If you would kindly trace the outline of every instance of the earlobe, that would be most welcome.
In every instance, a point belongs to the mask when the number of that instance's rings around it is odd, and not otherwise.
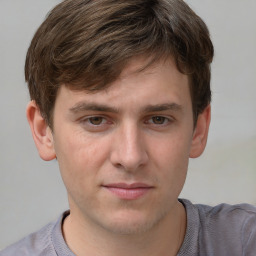
[[[197,123],[196,126],[194,130],[191,147],[190,152],[190,157],[193,158],[199,157],[203,152],[205,148],[207,141],[209,128],[211,117],[211,108],[209,104],[204,110],[198,117]]]
[[[45,120],[42,116],[38,107],[35,102],[36,101],[32,101],[28,104],[26,112],[28,123],[29,123],[33,138],[40,156],[43,160],[48,161],[55,159],[56,157],[52,132]]]

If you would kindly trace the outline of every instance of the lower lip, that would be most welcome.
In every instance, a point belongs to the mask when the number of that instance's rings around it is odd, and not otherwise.
[[[136,188],[124,188],[108,187],[104,187],[106,188],[112,193],[121,199],[130,200],[134,200],[142,197],[151,189],[150,187]]]

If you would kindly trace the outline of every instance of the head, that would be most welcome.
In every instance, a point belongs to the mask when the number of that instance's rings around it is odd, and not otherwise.
[[[152,230],[161,222],[163,227],[167,227],[171,220],[176,220],[180,213],[180,207],[177,199],[185,181],[189,157],[198,157],[203,151],[206,143],[210,118],[210,63],[212,59],[213,49],[206,26],[203,22],[183,1],[177,0],[65,0],[52,11],[36,33],[28,52],[26,63],[26,75],[32,100],[27,109],[27,114],[37,148],[42,159],[51,160],[57,157],[62,177],[68,192],[69,202],[71,212],[70,217],[77,228],[85,225],[87,230],[99,229],[113,233],[131,234]]]
[[[28,50],[25,67],[25,77],[29,88],[31,99],[35,101],[42,115],[51,128],[53,128],[53,111],[57,94],[62,85],[76,91],[84,90],[93,92],[105,89],[118,78],[129,62],[136,57],[143,56],[147,59],[145,66],[140,68],[137,72],[143,71],[158,61],[173,58],[178,70],[189,76],[190,91],[193,111],[194,123],[196,123],[198,115],[207,107],[211,100],[210,81],[210,66],[213,56],[213,48],[206,25],[182,0],[128,0],[124,1],[108,0],[65,0],[52,10],[37,31]]]

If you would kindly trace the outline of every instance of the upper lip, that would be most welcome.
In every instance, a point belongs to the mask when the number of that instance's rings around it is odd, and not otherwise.
[[[152,188],[154,187],[150,185],[145,183],[137,182],[129,184],[120,182],[121,183],[112,183],[103,185],[103,187],[116,188],[128,189],[141,188]]]

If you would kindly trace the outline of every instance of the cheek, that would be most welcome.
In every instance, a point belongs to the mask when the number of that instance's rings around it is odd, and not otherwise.
[[[173,193],[178,195],[183,187],[186,177],[188,165],[189,157],[189,152],[190,146],[189,139],[185,139],[184,137],[180,136],[171,136],[173,137],[166,138],[162,142],[157,144],[159,146],[153,147],[151,155],[154,160],[154,164],[156,165],[156,169],[160,172],[157,175],[161,182],[167,184],[165,186],[168,190],[168,195]]]
[[[167,136],[159,141],[151,143],[151,144],[155,146],[151,148],[151,154],[152,156],[156,156],[159,160],[158,159],[159,164],[163,163],[162,164],[170,167],[179,166],[183,164],[187,165],[186,164],[189,158],[189,154],[190,150],[191,142],[189,138],[185,137],[183,132],[183,134],[179,136],[178,134]]]
[[[72,187],[70,186],[78,187],[87,186],[91,182],[97,182],[98,173],[102,168],[108,158],[109,147],[109,143],[110,139],[106,137],[99,138],[93,135],[89,136],[83,132],[68,131],[63,129],[58,135],[55,139],[55,148],[60,169],[63,180],[67,187]]]

